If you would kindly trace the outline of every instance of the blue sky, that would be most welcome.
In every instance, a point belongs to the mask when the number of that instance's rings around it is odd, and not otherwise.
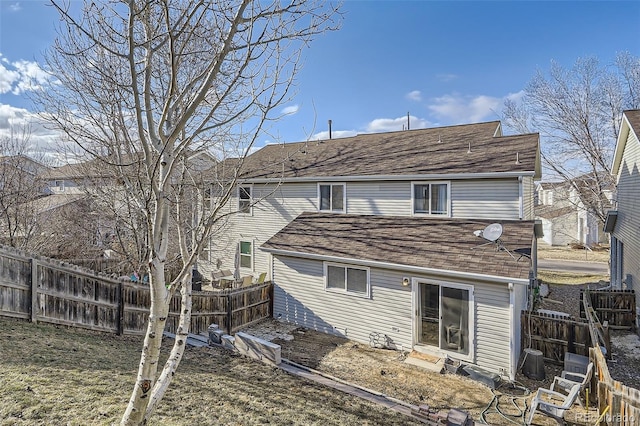
[[[370,132],[401,130],[407,121],[407,113],[411,114],[411,128],[467,123],[499,119],[499,113],[506,98],[518,99],[527,83],[539,69],[545,73],[553,59],[566,67],[571,67],[578,57],[595,56],[605,65],[612,63],[617,52],[626,51],[640,57],[640,1],[472,1],[346,1],[343,8],[345,16],[340,30],[320,36],[305,53],[303,67],[299,75],[295,98],[285,106],[291,113],[273,126],[272,133],[288,143],[327,135],[327,120],[331,118],[334,137]],[[52,42],[57,18],[53,8],[38,0],[24,1],[0,0],[0,135],[13,123],[28,119],[31,109],[25,96],[32,88],[47,84],[40,69],[41,52]],[[36,144],[44,144],[52,138],[51,132],[36,126],[33,138]],[[271,137],[265,136],[258,145],[273,141]]]

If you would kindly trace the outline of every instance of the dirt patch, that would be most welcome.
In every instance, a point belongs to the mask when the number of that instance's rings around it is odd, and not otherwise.
[[[523,424],[522,414],[532,395],[540,387],[549,387],[555,376],[561,374],[562,366],[545,363],[545,380],[535,380],[518,373],[514,384],[505,383],[495,391],[467,377],[447,373],[439,374],[404,362],[407,353],[383,349],[377,349],[343,338],[303,328],[273,320],[267,320],[243,331],[260,336],[261,329],[280,330],[280,336],[270,340],[282,346],[282,357],[329,375],[415,405],[425,404],[440,409],[459,408],[468,412],[479,422],[483,419],[491,425]],[[612,333],[613,360],[609,365],[611,376],[631,387],[640,388],[640,343],[632,333],[616,331]],[[598,284],[568,285],[551,285],[549,296],[542,303],[541,308],[565,312],[578,318],[580,290],[587,287],[596,288]],[[535,425],[556,424],[537,415]]]
[[[269,329],[282,325],[285,338],[276,338],[271,341],[280,345],[283,357],[295,362],[356,385],[416,405],[428,405],[433,409],[444,409],[457,408],[467,411],[478,421],[483,415],[488,424],[497,425],[508,425],[515,421],[522,424],[522,413],[524,409],[528,391],[505,386],[494,392],[483,384],[460,375],[436,373],[404,362],[407,353],[391,350],[374,348],[340,337],[302,328],[291,329],[291,324],[283,323],[273,320],[268,320],[243,331],[255,335],[261,334],[262,325]],[[502,401],[497,411],[494,407],[497,400]]]

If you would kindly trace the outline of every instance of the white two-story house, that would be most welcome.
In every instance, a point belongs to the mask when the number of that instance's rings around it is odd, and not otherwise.
[[[587,207],[583,197],[591,195],[593,186],[589,184],[590,175],[582,175],[569,182],[541,182],[536,185],[534,197],[535,205],[535,215],[542,223],[544,235],[543,241],[550,245],[557,246],[563,246],[576,243],[588,246],[608,242],[607,236],[603,231],[603,221]],[[599,196],[604,206],[611,206],[614,195],[613,187],[602,190]],[[576,188],[585,188],[582,193]]]
[[[475,124],[377,134],[364,134],[349,138],[266,146],[245,159],[236,195],[228,209],[242,211],[230,217],[221,234],[215,237],[200,270],[232,266],[238,256],[242,275],[266,272],[274,284],[274,317],[324,332],[336,333],[364,343],[383,342],[384,346],[455,358],[513,378],[517,367],[520,345],[520,311],[527,308],[529,283],[535,268],[535,246],[533,201],[534,181],[540,178],[539,138],[537,134],[502,136],[499,121]]]

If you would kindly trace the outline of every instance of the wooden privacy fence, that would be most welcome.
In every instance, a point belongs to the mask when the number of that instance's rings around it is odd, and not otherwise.
[[[148,285],[116,280],[77,266],[45,258],[33,257],[16,250],[0,247],[0,315],[22,318],[38,321],[86,328],[101,331],[123,334],[141,334],[145,333],[150,304],[150,290]],[[267,282],[247,287],[211,292],[192,292],[192,315],[190,332],[198,334],[205,331],[213,322],[230,334],[247,325],[271,316],[273,295],[271,282]],[[181,298],[179,294],[172,298],[166,330],[175,334],[179,319]]]
[[[589,324],[587,320],[536,312],[522,311],[521,316],[522,331],[521,336],[521,349],[530,348],[542,351],[545,361],[561,365],[564,361],[564,353],[569,352],[589,356],[589,349],[592,345]]]
[[[589,295],[591,307],[593,308],[601,322],[607,321],[611,329],[631,329],[635,328],[636,300],[634,290],[581,290],[580,297],[581,301],[586,294]],[[586,318],[584,304],[580,303],[580,318]]]
[[[590,360],[594,363],[595,369],[595,373],[592,380],[592,387],[597,386],[598,413],[602,416],[602,424],[621,426],[637,426],[640,422],[640,391],[625,385],[618,381],[613,380],[610,375],[605,358],[599,346],[590,348]]]

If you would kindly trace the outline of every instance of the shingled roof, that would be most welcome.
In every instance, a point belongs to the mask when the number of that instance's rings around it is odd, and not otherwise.
[[[632,128],[636,133],[640,133],[640,109],[636,110],[628,110],[623,112],[626,116]]]
[[[500,136],[500,122],[492,122],[373,134],[362,134],[353,137],[316,141],[268,145],[246,158],[244,162],[242,178],[250,180],[331,177],[357,177],[492,173],[501,172],[532,173],[540,177],[539,134],[529,134],[510,136]]]
[[[408,217],[368,216],[319,213],[303,213],[261,246],[266,251],[286,253],[295,256],[306,255],[378,262],[422,268],[522,279],[528,279],[530,263],[525,256],[516,262],[507,252],[496,250],[495,244],[481,245],[487,241],[474,235],[474,231],[483,229],[492,222],[479,220],[451,219],[431,219]],[[503,227],[502,241],[509,250],[522,249],[531,249],[534,229],[534,221],[500,221]]]

